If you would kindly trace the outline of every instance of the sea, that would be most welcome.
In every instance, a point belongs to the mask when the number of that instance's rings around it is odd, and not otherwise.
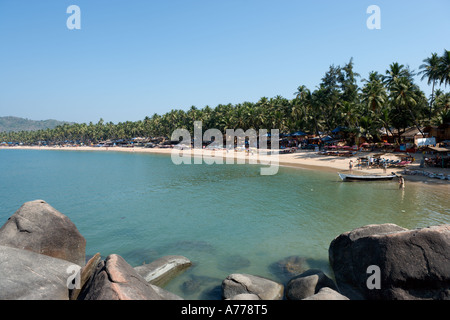
[[[261,175],[260,165],[240,164],[174,164],[169,155],[132,152],[116,152],[1,149],[0,154],[0,227],[24,202],[41,199],[45,201],[72,220],[87,241],[86,250],[87,259],[99,252],[103,258],[111,254],[118,254],[134,267],[168,255],[181,255],[192,261],[192,266],[165,285],[165,289],[185,299],[200,300],[221,300],[221,283],[231,273],[243,273],[261,276],[286,284],[290,276],[289,270],[299,271],[312,268],[322,270],[332,278],[328,260],[328,251],[331,241],[340,234],[365,225],[391,223],[410,229],[450,223],[450,205],[449,188],[431,183],[407,182],[404,190],[399,190],[397,181],[371,182],[342,182],[336,172],[303,168],[281,167],[275,176]]]

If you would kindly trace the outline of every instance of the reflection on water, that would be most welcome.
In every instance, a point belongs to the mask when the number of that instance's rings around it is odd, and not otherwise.
[[[4,221],[26,201],[43,199],[70,218],[87,240],[87,254],[92,255],[98,252],[104,257],[113,253],[120,254],[133,266],[148,263],[165,255],[184,255],[195,265],[167,285],[167,289],[187,299],[220,299],[220,284],[231,272],[247,273],[267,277],[284,283],[288,279],[281,263],[287,259],[297,272],[305,268],[318,268],[329,274],[328,245],[339,234],[367,224],[393,223],[409,229],[450,222],[450,210],[449,187],[437,187],[419,183],[406,183],[406,190],[399,190],[397,182],[342,182],[336,173],[282,167],[276,176],[261,176],[258,165],[173,165],[169,156],[131,153],[112,153],[16,150],[1,150],[0,158],[3,168],[0,187],[0,221]]]

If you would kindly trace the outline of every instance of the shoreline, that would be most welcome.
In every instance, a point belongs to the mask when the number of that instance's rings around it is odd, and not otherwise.
[[[382,152],[359,152],[349,157],[341,157],[337,156],[321,155],[314,151],[305,150],[301,150],[294,153],[282,154],[278,154],[278,165],[284,167],[334,172],[349,173],[349,161],[352,160],[356,165],[358,157],[372,156]],[[118,152],[158,154],[171,155],[173,148],[154,148],[134,147],[130,148],[122,147],[92,147],[88,146],[72,147],[23,146],[5,147],[1,146],[0,150],[33,150],[74,151],[105,152]],[[243,151],[235,151],[231,155],[222,150],[213,151],[207,150],[190,149],[190,153],[188,150],[180,151],[189,154],[193,157],[198,156],[205,158],[216,159],[222,157],[224,164],[228,158],[248,163],[266,165],[271,164],[274,159],[269,156],[250,155]],[[402,174],[407,181],[412,182],[420,182],[430,185],[450,186],[450,181],[433,178],[421,175],[403,175],[404,169],[425,171],[430,173],[450,175],[450,169],[432,167],[420,168],[418,160],[406,167],[387,167],[387,173],[393,172],[397,174]],[[353,173],[374,174],[382,174],[384,169],[378,168],[359,168],[353,167]],[[390,159],[399,159],[402,153],[384,153],[382,157]]]

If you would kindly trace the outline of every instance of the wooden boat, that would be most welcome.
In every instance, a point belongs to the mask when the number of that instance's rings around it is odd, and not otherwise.
[[[397,175],[393,173],[389,175],[364,175],[348,174],[338,173],[338,174],[343,181],[349,181],[353,180],[358,181],[374,181],[387,180],[391,180],[395,177],[397,177]]]

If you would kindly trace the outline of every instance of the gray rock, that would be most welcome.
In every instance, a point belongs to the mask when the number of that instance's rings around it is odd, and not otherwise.
[[[162,300],[183,300],[181,297],[173,293],[166,290],[155,285],[150,284],[150,287],[154,289],[156,293],[160,296]]]
[[[289,300],[301,300],[318,293],[322,288],[327,287],[331,288],[334,290],[338,290],[334,282],[320,270],[315,269],[311,269],[294,278],[289,281],[286,287],[286,298]]]
[[[239,294],[234,296],[231,298],[225,300],[261,300],[258,295],[254,294]]]
[[[398,299],[448,299],[450,288],[450,225],[444,225],[412,230],[408,230],[391,224],[370,225],[342,234],[334,239],[330,245],[329,252],[329,260],[334,272],[336,282],[340,292],[351,299],[381,299],[385,300]],[[379,288],[369,288],[368,281],[373,274],[369,266],[377,266],[379,270]]]
[[[92,257],[80,271],[80,283],[78,288],[71,289],[69,294],[70,300],[77,300],[78,296],[82,289],[89,280],[93,275],[97,267],[101,260],[101,257],[99,253],[97,253]]]
[[[0,245],[0,300],[69,300],[69,292],[68,283],[72,274],[70,267],[81,268],[81,267],[65,260],[51,257],[30,251]]]
[[[254,294],[258,296],[261,300],[282,300],[284,291],[284,286],[276,282],[269,279],[257,276],[246,274],[230,274],[222,283],[222,295],[224,299],[231,298],[239,294]]]
[[[228,255],[221,259],[218,268],[223,271],[230,272],[235,272],[238,270],[246,268],[250,266],[251,264],[250,260],[247,258],[238,254],[234,255]]]
[[[79,265],[83,266],[85,262],[85,254],[86,240],[79,232],[75,225],[69,218],[58,211],[42,200],[37,200],[24,203],[8,220],[0,229],[0,245],[23,249],[49,256],[69,261]]]
[[[151,263],[138,266],[134,268],[138,274],[142,276],[145,280],[151,284],[159,286],[163,286],[169,282],[172,279],[184,271],[192,265],[191,261],[185,257],[181,256],[172,256],[163,257]]]
[[[174,299],[176,295],[169,294],[165,291],[150,284],[143,278],[119,255],[112,254],[98,264],[97,268],[93,275],[78,296],[78,300],[155,300]],[[179,296],[175,298],[181,299]]]
[[[281,279],[284,283],[288,282],[290,279],[301,274],[309,269],[308,263],[306,258],[299,256],[289,256],[273,263],[269,267],[270,271],[276,276]]]
[[[349,300],[348,298],[343,295],[332,289],[327,287],[324,287],[319,290],[319,292],[302,300]]]

